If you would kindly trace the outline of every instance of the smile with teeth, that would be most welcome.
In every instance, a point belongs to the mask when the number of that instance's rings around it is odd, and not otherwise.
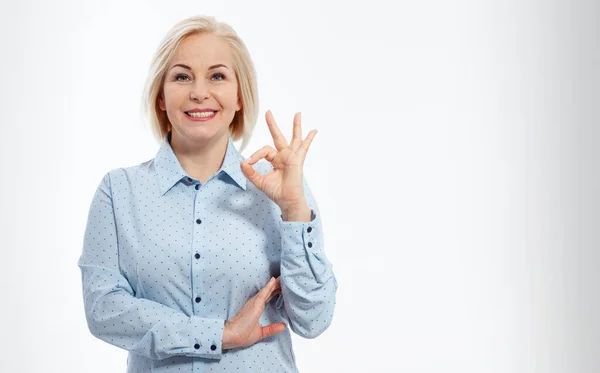
[[[206,111],[204,112],[186,112],[187,115],[191,117],[198,118],[207,118],[212,116],[217,112],[215,111]]]

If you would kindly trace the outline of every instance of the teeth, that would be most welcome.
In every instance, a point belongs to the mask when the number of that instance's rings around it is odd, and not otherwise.
[[[209,111],[211,112],[187,112],[188,115],[192,117],[209,117],[213,115],[214,115],[215,112],[213,111]]]

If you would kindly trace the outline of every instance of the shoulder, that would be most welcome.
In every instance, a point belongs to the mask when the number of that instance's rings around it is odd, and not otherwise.
[[[141,163],[137,165],[121,167],[111,169],[104,174],[102,181],[105,185],[112,189],[118,189],[127,186],[132,186],[136,184],[141,184],[149,182],[154,182],[154,180],[150,179],[151,173],[151,167],[153,163],[153,159]]]

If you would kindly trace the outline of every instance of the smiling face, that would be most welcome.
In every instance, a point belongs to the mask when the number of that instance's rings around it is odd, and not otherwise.
[[[158,105],[161,110],[166,111],[174,136],[182,137],[191,142],[219,139],[226,135],[236,112],[241,109],[241,101],[238,97],[238,84],[232,62],[231,49],[225,41],[210,33],[188,35],[184,38],[177,49],[167,68],[161,94],[158,99]],[[209,109],[209,112],[200,112]]]

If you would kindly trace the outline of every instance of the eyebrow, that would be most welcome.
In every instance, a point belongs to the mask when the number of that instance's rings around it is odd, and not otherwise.
[[[183,64],[176,64],[171,67],[171,69],[178,67],[178,66],[191,71],[192,70],[191,67],[188,66]],[[211,70],[220,67],[224,67],[228,69],[228,68],[226,65],[222,64],[217,64],[209,67],[208,70]]]

